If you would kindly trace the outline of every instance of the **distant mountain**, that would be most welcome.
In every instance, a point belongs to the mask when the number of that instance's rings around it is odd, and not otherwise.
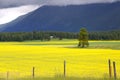
[[[3,32],[10,32],[27,31],[35,31],[33,30],[40,31],[57,31],[74,32],[78,32],[81,27],[85,27],[90,31],[98,31],[115,30],[120,29],[120,2],[117,2],[113,3],[108,3],[94,4],[82,5],[78,5],[60,6],[46,6],[40,7],[40,8],[36,10],[31,13],[21,17],[12,22],[5,25],[4,29],[0,30]]]

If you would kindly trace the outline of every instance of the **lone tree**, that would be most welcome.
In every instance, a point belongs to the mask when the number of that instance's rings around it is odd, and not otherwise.
[[[87,47],[89,46],[88,37],[88,32],[85,28],[81,28],[79,34],[79,39],[78,37],[79,42],[78,47],[80,47],[84,48],[86,44],[86,48]]]

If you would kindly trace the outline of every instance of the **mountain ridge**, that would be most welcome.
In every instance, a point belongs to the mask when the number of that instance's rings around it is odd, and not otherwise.
[[[17,18],[16,20],[12,22],[13,24],[8,23],[4,28],[5,29],[0,31],[2,32],[16,32],[25,31],[27,32],[36,30],[37,31],[56,31],[73,32],[78,32],[81,27],[85,27],[90,31],[101,31],[112,30],[116,30],[120,29],[120,10],[119,5],[120,7],[120,2],[117,2],[113,3],[102,3],[96,4],[82,5],[78,5],[60,6],[43,6],[27,15],[21,17],[23,17],[23,18],[19,20]],[[15,21],[17,20],[17,24]]]

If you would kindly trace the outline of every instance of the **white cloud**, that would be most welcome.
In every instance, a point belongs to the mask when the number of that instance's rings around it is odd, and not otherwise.
[[[26,5],[28,6],[23,6],[19,7],[11,8],[0,9],[0,24],[4,24],[9,22],[17,18],[22,15],[24,15],[38,8],[40,6],[32,5]]]
[[[120,0],[49,0],[47,3],[47,5],[74,5],[85,4],[98,3],[109,3],[117,1],[120,1]]]

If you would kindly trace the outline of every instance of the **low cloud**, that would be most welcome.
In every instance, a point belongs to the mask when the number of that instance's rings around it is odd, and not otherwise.
[[[13,6],[11,7],[15,6],[28,5],[36,5],[34,4],[38,5],[42,5],[40,4],[44,5],[42,4],[49,5],[74,5],[85,4],[98,3],[102,3],[111,2],[120,1],[120,0],[0,0],[0,7],[2,8],[6,7],[10,7]]]
[[[99,3],[110,3],[118,1],[120,1],[120,0],[49,0],[47,3],[47,5],[75,5],[86,4]]]
[[[10,8],[0,9],[0,24],[4,24],[9,22],[15,19],[20,16],[24,15],[38,8],[40,6],[32,5],[26,5],[28,6],[23,6],[12,8]]]

